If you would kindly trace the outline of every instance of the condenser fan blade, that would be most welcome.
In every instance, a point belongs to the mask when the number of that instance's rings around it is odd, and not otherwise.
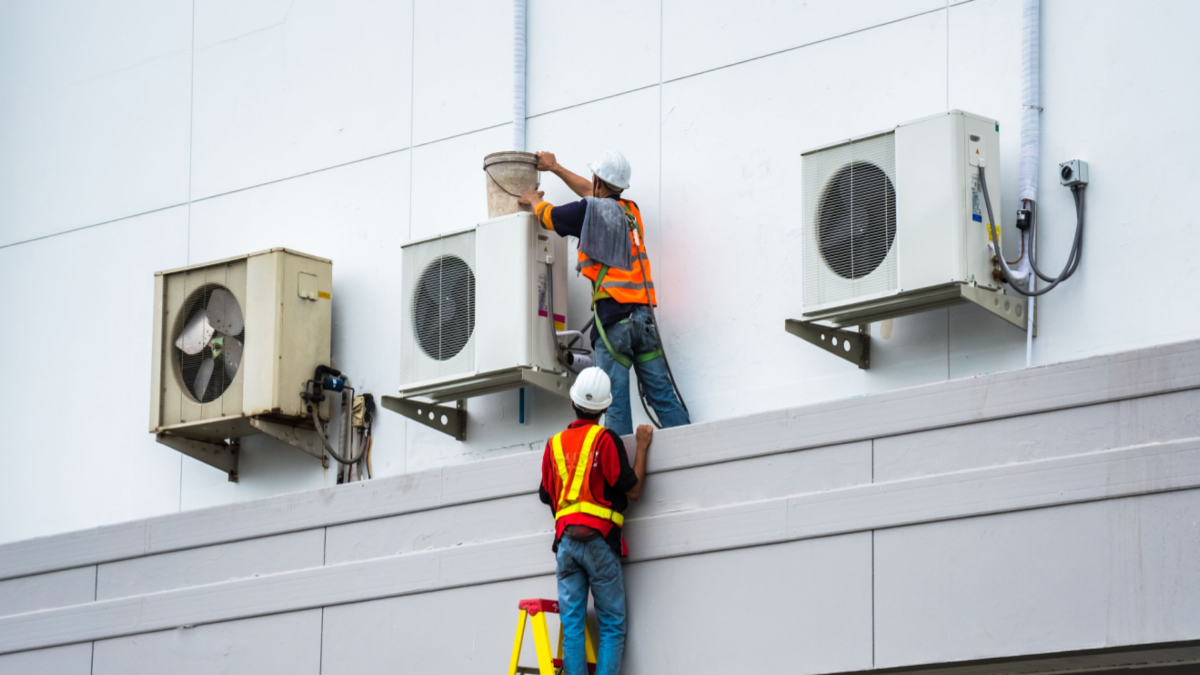
[[[214,369],[214,359],[210,356],[206,356],[199,369],[196,376],[193,389],[193,393],[197,399],[203,401],[204,395],[206,391]]]
[[[231,336],[240,334],[244,327],[244,320],[238,303],[232,294],[224,288],[216,288],[211,294],[208,300],[205,313],[209,322],[214,329]]]
[[[241,341],[231,336],[224,336],[224,371],[228,381],[232,381],[236,374],[239,366],[243,350],[243,345]]]
[[[209,323],[204,314],[197,312],[188,322],[175,344],[180,349],[187,354],[192,355],[198,354],[206,347],[214,332],[213,326]]]

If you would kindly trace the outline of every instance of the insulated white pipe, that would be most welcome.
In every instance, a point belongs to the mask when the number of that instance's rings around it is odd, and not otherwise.
[[[526,121],[526,0],[514,0],[513,19],[513,151],[525,151],[526,141],[525,125]]]
[[[1036,202],[1038,181],[1040,96],[1039,67],[1040,35],[1040,0],[1025,0],[1023,12],[1022,59],[1022,115],[1019,175],[1020,199]]]
[[[1019,174],[1020,199],[1030,201],[1036,208],[1038,179],[1040,140],[1040,33],[1040,0],[1024,0],[1022,40],[1022,117]],[[1027,334],[1026,367],[1032,367],[1032,355],[1036,297],[1029,297],[1027,311]],[[1029,260],[1034,243],[1030,237],[1030,230],[1021,234],[1027,238],[1025,244],[1026,255],[1021,268],[1029,275],[1029,290],[1036,290],[1037,280]]]

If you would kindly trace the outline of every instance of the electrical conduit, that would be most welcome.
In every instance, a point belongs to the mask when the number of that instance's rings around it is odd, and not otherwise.
[[[1022,39],[1022,97],[1021,142],[1019,168],[1019,189],[1022,202],[1029,201],[1025,208],[1036,208],[1039,164],[1040,136],[1040,0],[1024,0]],[[1030,291],[1036,291],[1036,277],[1032,271],[1030,261],[1034,244],[1031,230],[1026,230],[1020,235],[1025,238],[1024,249],[1027,253],[1021,264],[1021,271],[1026,273]],[[1031,367],[1036,297],[1029,297],[1027,312],[1027,341],[1026,368]]]

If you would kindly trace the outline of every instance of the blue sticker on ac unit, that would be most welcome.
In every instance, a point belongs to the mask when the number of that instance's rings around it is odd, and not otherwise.
[[[973,214],[972,217],[973,221],[978,222],[982,222],[982,219],[980,214]]]

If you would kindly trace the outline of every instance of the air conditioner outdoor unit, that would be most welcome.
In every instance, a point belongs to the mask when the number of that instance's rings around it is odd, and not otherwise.
[[[902,124],[892,129],[825,145],[802,153],[804,273],[803,314],[805,321],[827,320],[836,326],[857,325],[969,301],[987,300],[992,310],[1004,308],[992,294],[1001,288],[993,273],[986,213],[978,178],[979,159],[985,162],[990,196],[1000,200],[999,129],[997,121],[956,110]],[[1023,326],[1024,301],[1011,297],[1001,315]]]
[[[277,247],[266,251],[155,273],[150,429],[160,442],[229,472],[235,480],[237,446],[224,441],[264,432],[295,443],[296,428],[311,428],[311,417],[302,395],[317,366],[330,364],[332,265],[329,260]],[[324,450],[302,448],[323,459]],[[327,400],[319,412],[328,419]]]
[[[420,397],[436,402],[462,399],[532,384],[565,396],[574,375],[557,359],[554,332],[565,329],[567,309],[567,248],[565,239],[539,227],[531,213],[518,213],[488,220],[472,228],[415,241],[403,246],[401,399]],[[385,397],[384,405],[401,412],[394,397]]]

